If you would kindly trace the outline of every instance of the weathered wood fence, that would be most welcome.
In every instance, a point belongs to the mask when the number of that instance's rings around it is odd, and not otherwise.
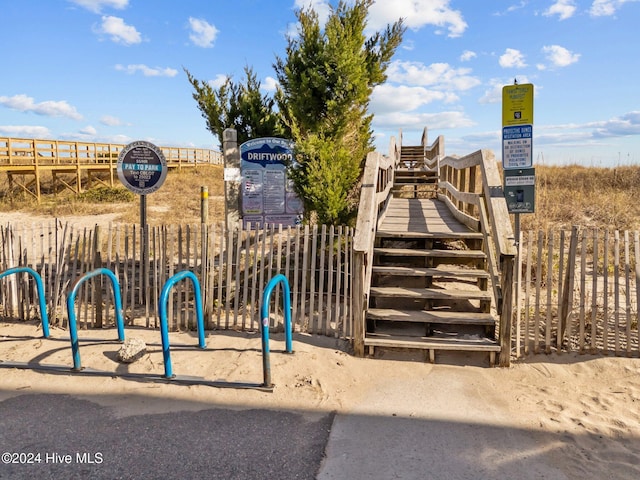
[[[582,353],[597,353],[636,357],[640,355],[638,340],[638,315],[640,303],[640,293],[638,286],[640,279],[640,232],[599,230],[574,227],[571,231],[527,232],[521,236],[520,277],[521,287],[517,302],[513,344],[516,356],[542,352],[578,351]]]
[[[125,317],[129,324],[156,327],[159,323],[157,306],[162,287],[168,278],[182,270],[194,271],[200,280],[206,325],[210,329],[254,330],[259,328],[261,295],[268,281],[279,272],[287,276],[291,287],[293,321],[297,331],[353,339],[353,230],[345,227],[305,226],[290,228],[274,227],[255,230],[241,228],[227,229],[223,224],[149,227],[148,262],[143,261],[144,236],[138,225],[113,225],[107,228],[79,228],[59,222],[19,229],[1,226],[0,272],[15,266],[28,266],[41,273],[45,286],[49,316],[54,324],[65,327],[67,322],[66,295],[73,283],[85,273],[101,266],[113,270],[120,282]],[[535,353],[557,353],[571,351],[640,357],[638,316],[640,303],[640,233],[576,228],[570,231],[524,232],[521,237],[521,253],[517,270],[519,283],[512,333],[512,354],[518,357]],[[109,282],[94,277],[83,285],[77,297],[77,316],[83,328],[113,324],[113,296]],[[25,319],[38,317],[36,285],[26,273],[0,279],[0,314],[6,319]],[[193,287],[187,282],[180,282],[171,292],[167,311],[170,328],[174,330],[194,329]],[[282,293],[278,286],[272,299],[271,324],[274,329],[282,329]]]
[[[109,268],[119,279],[126,323],[157,327],[159,297],[166,280],[179,271],[191,270],[200,280],[206,329],[256,330],[260,325],[260,307],[263,289],[272,277],[281,272],[288,278],[291,290],[292,320],[297,331],[349,338],[352,334],[351,278],[353,230],[345,227],[305,226],[290,228],[274,227],[257,229],[227,228],[223,225],[194,225],[149,227],[147,236],[138,225],[113,225],[108,228],[80,229],[56,223],[17,230],[9,226],[1,228],[2,244],[1,271],[18,266],[28,266],[40,273],[45,284],[49,316],[52,322],[64,327],[67,323],[66,294],[82,275],[99,267]],[[83,327],[108,325],[114,322],[112,285],[98,276],[84,283],[77,297],[77,316]],[[25,273],[6,277],[0,281],[0,312],[6,317],[28,318],[37,314],[37,300],[34,282]],[[180,330],[195,329],[194,291],[189,282],[180,282],[170,292],[167,311],[170,328]],[[273,328],[282,328],[282,291],[277,287],[272,297],[271,322]]]

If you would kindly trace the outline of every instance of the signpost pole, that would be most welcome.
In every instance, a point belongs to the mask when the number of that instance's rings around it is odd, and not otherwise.
[[[149,323],[149,283],[147,267],[148,267],[149,253],[149,238],[147,220],[147,194],[142,194],[140,197],[140,216],[141,238],[142,241],[141,252],[142,275],[143,281],[141,296],[144,296],[144,300],[146,311],[145,310],[147,321]]]

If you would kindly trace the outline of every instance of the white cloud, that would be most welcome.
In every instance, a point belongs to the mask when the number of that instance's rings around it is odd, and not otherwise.
[[[125,72],[131,75],[140,72],[147,77],[174,77],[178,74],[177,70],[169,67],[165,68],[157,67],[153,68],[143,64],[135,64],[124,66],[118,63],[115,67],[116,70]]]
[[[97,13],[102,13],[103,8],[107,7],[121,10],[128,6],[129,0],[69,0],[70,2],[80,6],[92,12]]]
[[[97,135],[97,131],[93,126],[89,125],[79,130],[79,133],[83,135],[92,136],[93,136]]]
[[[635,2],[639,0],[594,0],[591,7],[589,11],[590,15],[594,17],[605,16],[611,16],[615,14],[617,10],[621,8],[625,3]]]
[[[264,81],[264,82],[261,83],[261,89],[267,92],[272,92],[276,90],[278,85],[278,83],[276,79],[270,76],[267,76]]]
[[[122,18],[111,16],[102,16],[102,23],[99,29],[97,29],[98,33],[109,35],[113,42],[127,45],[131,45],[141,43],[142,39],[141,35],[134,26],[127,25]]]
[[[469,50],[465,50],[460,57],[460,61],[465,62],[477,57],[477,54],[474,52]]]
[[[435,63],[427,66],[419,62],[412,62],[394,61],[389,66],[387,70],[388,80],[394,82],[422,86],[432,86],[435,88],[446,90],[467,90],[481,84],[477,78],[470,75],[472,69],[464,68],[455,69],[446,63]]]
[[[505,85],[514,85],[514,79],[505,80],[500,78],[494,78],[489,81],[489,84],[483,95],[479,100],[479,103],[484,104],[502,103],[502,90]],[[531,83],[526,76],[518,76],[517,80],[519,84]],[[537,89],[541,88],[536,86]]]
[[[119,126],[123,125],[123,122],[118,118],[113,116],[107,115],[103,115],[100,120],[100,123],[107,126]]]
[[[563,47],[556,45],[552,45],[548,46],[544,46],[542,50],[546,55],[547,59],[556,67],[565,67],[572,64],[577,62],[580,58],[580,54],[575,54]]]
[[[394,0],[393,2],[387,1],[377,1],[369,8],[369,28],[379,30],[403,17],[406,27],[417,30],[426,25],[432,25],[442,28],[446,28],[449,37],[458,37],[462,35],[468,26],[464,20],[461,12],[450,7],[450,0]]]
[[[573,16],[577,8],[574,0],[557,0],[554,4],[550,6],[547,10],[543,12],[543,15],[548,16],[558,15],[559,20],[564,20],[569,18]]]
[[[23,94],[19,94],[11,97],[4,96],[0,96],[0,104],[8,108],[24,112],[31,112],[40,115],[54,117],[67,117],[76,120],[80,120],[84,117],[77,112],[76,108],[70,105],[65,101],[47,101],[36,103],[33,98]]]
[[[190,17],[189,22],[191,32],[189,36],[190,40],[197,46],[205,48],[212,48],[215,40],[219,32],[217,28],[203,19],[201,19]]]
[[[409,113],[401,112],[397,112],[381,115],[376,115],[373,120],[373,124],[376,128],[387,129],[403,128],[403,132],[407,125],[428,125],[430,130],[464,128],[473,126],[476,124],[462,112],[456,111],[444,111],[446,112],[430,113],[415,112]]]
[[[524,55],[520,51],[515,49],[507,48],[504,54],[500,56],[499,61],[500,66],[504,68],[522,68],[528,66],[525,62]]]
[[[215,78],[207,82],[210,86],[217,89],[221,87],[228,79],[229,78],[227,75],[223,74],[217,74]]]
[[[376,116],[380,114],[389,114],[394,112],[411,111],[415,110],[424,105],[437,101],[441,101],[450,102],[458,99],[455,95],[440,91],[432,90],[419,86],[394,86],[387,84],[382,84],[374,88],[371,96],[370,109]]]
[[[40,126],[28,126],[6,125],[0,125],[0,130],[4,135],[12,137],[25,138],[29,138],[44,139],[51,138],[51,133],[48,128]]]

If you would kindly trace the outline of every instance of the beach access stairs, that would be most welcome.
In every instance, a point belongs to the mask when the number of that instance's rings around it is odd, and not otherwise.
[[[489,364],[509,365],[512,300],[512,282],[515,254],[514,238],[502,190],[501,179],[491,151],[482,150],[463,157],[444,156],[444,140],[441,136],[430,146],[426,144],[426,128],[420,146],[405,146],[393,138],[388,156],[372,153],[367,157],[354,244],[355,290],[354,350],[357,355],[374,355],[377,349],[401,349],[407,351],[423,351],[429,361],[435,362],[437,352],[476,352],[487,355]]]

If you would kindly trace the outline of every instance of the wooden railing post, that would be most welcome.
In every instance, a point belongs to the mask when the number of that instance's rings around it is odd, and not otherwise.
[[[365,339],[365,285],[365,257],[364,252],[354,251],[353,270],[353,297],[354,303],[353,322],[353,342],[354,354],[359,357],[363,357],[365,352],[364,337]]]

